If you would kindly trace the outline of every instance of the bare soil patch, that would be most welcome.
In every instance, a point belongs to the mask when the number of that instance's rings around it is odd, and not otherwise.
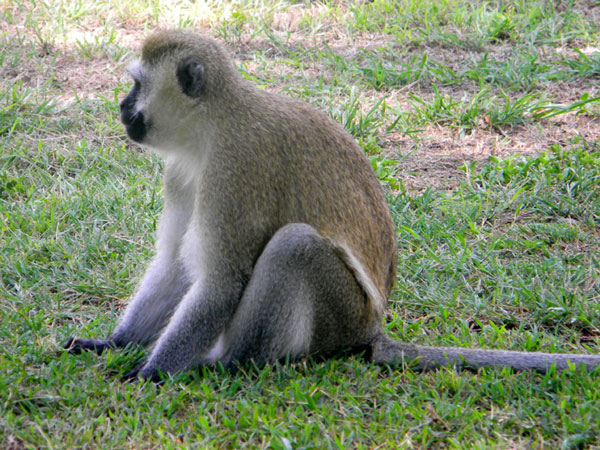
[[[590,141],[600,140],[600,119],[582,115],[570,114],[545,120],[543,126],[535,123],[505,129],[500,132],[492,129],[476,129],[466,135],[456,129],[432,125],[423,130],[417,137],[398,134],[391,136],[384,149],[390,158],[398,159],[399,175],[408,190],[421,191],[429,187],[447,190],[456,189],[465,172],[459,169],[467,163],[475,162],[477,167],[488,161],[490,156],[501,158],[516,154],[530,156],[545,152],[554,143],[567,144],[577,137]]]

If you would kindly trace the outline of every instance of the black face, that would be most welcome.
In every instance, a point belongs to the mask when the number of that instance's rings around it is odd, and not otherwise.
[[[120,104],[121,120],[125,127],[128,135],[133,141],[142,142],[147,134],[148,127],[141,112],[135,112],[135,106],[140,90],[140,82],[135,79],[135,84],[130,92]]]

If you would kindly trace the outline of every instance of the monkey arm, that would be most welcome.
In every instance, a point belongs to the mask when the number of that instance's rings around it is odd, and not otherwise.
[[[174,259],[166,258],[160,256],[152,262],[145,274],[138,290],[128,306],[120,322],[113,332],[110,338],[117,346],[122,347],[132,342],[142,345],[146,345],[154,341],[160,332],[164,328],[180,300],[184,295],[189,285],[185,272],[180,262]]]
[[[451,367],[475,370],[482,367],[510,367],[516,370],[536,370],[544,373],[554,365],[557,370],[565,370],[571,365],[584,366],[590,369],[600,366],[600,356],[575,354],[554,354],[548,353],[458,348],[422,346],[401,342],[381,333],[371,344],[370,359],[376,363],[409,364],[420,370],[429,370],[441,367]]]
[[[70,352],[77,354],[83,351],[93,351],[100,355],[105,349],[124,347],[130,343],[145,345],[155,340],[159,333],[168,321],[173,311],[189,285],[180,263],[175,260],[165,260],[165,258],[158,257],[149,267],[136,294],[130,302],[122,319],[108,339],[85,339],[70,337],[63,347]]]
[[[182,299],[156,343],[147,361],[139,371],[139,375],[145,379],[155,379],[158,372],[169,374],[187,370],[199,366],[204,357],[232,317],[242,292],[242,283],[232,277],[223,274],[210,276],[194,283]]]
[[[177,305],[188,289],[190,284],[184,268],[179,258],[183,230],[189,221],[191,212],[190,193],[183,192],[176,198],[167,197],[158,229],[157,255],[148,268],[135,294],[132,298],[122,318],[110,337],[106,340],[70,338],[64,347],[73,353],[79,353],[83,350],[92,350],[99,354],[106,348],[124,347],[130,342],[142,345],[146,345],[154,341],[169,319]],[[169,189],[173,189],[170,182]]]

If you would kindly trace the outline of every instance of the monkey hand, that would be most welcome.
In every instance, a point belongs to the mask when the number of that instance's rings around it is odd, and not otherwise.
[[[115,348],[114,342],[110,340],[87,339],[83,339],[72,337],[70,337],[64,345],[63,348],[74,354],[79,354],[83,351],[93,351],[99,355],[107,348]]]
[[[155,368],[146,367],[146,363],[142,363],[121,377],[121,381],[126,382],[135,382],[141,379],[146,381],[150,381],[154,383],[161,384],[163,383],[165,378],[162,372]]]

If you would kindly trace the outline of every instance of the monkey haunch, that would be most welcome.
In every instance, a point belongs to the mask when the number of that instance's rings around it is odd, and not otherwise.
[[[130,138],[165,156],[165,204],[158,230],[157,253],[118,326],[108,340],[70,339],[66,347],[75,352],[125,346],[129,343],[154,344],[148,360],[138,369],[142,378],[156,378],[159,372],[172,373],[219,361],[226,366],[251,359],[260,363],[315,354],[328,355],[345,348],[367,348],[367,355],[377,362],[411,361],[420,369],[448,365],[472,367],[495,365],[544,370],[554,362],[561,369],[569,362],[600,365],[600,357],[421,347],[395,341],[382,334],[381,319],[395,277],[396,251],[394,227],[380,185],[358,145],[339,125],[307,104],[259,90],[238,74],[225,50],[214,40],[180,32],[158,32],[149,37],[142,48],[142,60],[129,68],[135,86],[121,104],[121,117]]]

